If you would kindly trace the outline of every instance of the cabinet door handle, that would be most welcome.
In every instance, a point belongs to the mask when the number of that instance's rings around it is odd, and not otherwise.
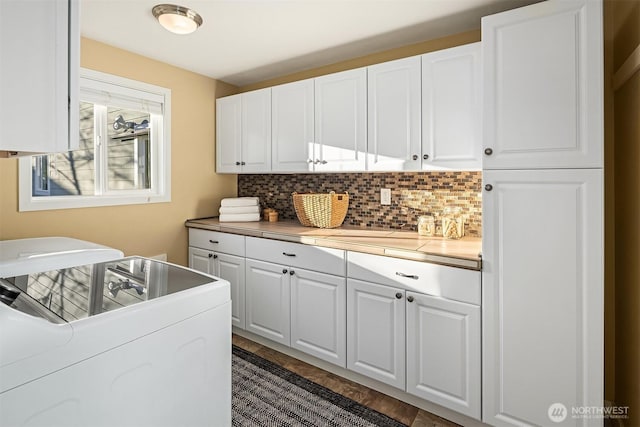
[[[218,257],[218,255],[213,255],[213,259],[217,259]]]
[[[416,280],[420,277],[416,275],[408,275],[401,272],[396,272],[395,274],[398,276],[406,278],[410,278]]]
[[[316,163],[311,159],[309,158],[307,161],[307,163],[311,164],[312,163]]]
[[[212,258],[213,256],[212,252],[211,254],[210,252],[208,255],[209,258]]]
[[[236,165],[238,166],[242,164],[238,161],[236,161],[235,164]]]
[[[287,269],[283,269],[282,272],[284,274],[285,274],[289,271]]]
[[[329,162],[325,160],[319,160],[317,161],[321,164],[326,164]]]
[[[484,151],[485,155],[489,156],[493,154],[493,152],[492,148],[486,148]]]
[[[399,292],[395,294],[395,296],[397,299],[401,299],[402,297],[402,293]]]
[[[239,163],[242,165],[246,165],[246,162],[243,161]]]
[[[491,184],[486,184],[485,186],[485,190],[488,191],[492,191],[493,187]]]
[[[414,297],[410,296],[408,296],[407,299],[407,301],[411,303],[412,302],[414,301]]]
[[[283,255],[290,257],[294,257],[297,255],[293,253],[282,252]]]
[[[412,160],[416,161],[417,159],[418,161],[419,156],[415,154],[412,156]]]
[[[210,239],[209,242],[213,244],[218,244],[219,242],[220,241]]]
[[[427,160],[429,159],[429,155],[428,154],[424,154],[423,156],[423,160]]]
[[[290,275],[294,275],[295,273],[295,271],[294,270],[290,270],[289,273]]]

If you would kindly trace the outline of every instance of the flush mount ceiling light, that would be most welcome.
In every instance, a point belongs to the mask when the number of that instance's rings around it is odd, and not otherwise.
[[[152,11],[153,15],[165,29],[176,34],[188,34],[194,32],[203,22],[202,17],[196,12],[188,8],[176,5],[168,4],[160,4],[153,7]]]

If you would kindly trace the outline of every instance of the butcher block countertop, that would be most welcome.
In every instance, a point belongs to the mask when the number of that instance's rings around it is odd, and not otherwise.
[[[373,254],[433,263],[481,271],[481,238],[467,237],[457,240],[448,240],[441,237],[431,237],[419,236],[417,232],[387,229],[363,228],[352,226],[343,226],[331,229],[325,229],[302,226],[297,220],[286,220],[275,222],[220,222],[217,217],[186,220],[185,225],[188,227],[292,242]]]

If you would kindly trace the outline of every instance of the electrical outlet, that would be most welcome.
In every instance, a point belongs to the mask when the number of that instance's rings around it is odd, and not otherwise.
[[[380,195],[381,205],[391,205],[391,189],[386,188],[382,188],[380,191]]]

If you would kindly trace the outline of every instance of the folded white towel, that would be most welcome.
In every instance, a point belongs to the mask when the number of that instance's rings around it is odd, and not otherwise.
[[[255,206],[259,206],[259,197],[241,197],[239,198],[223,198],[221,201],[221,206],[228,207],[238,207]]]
[[[256,205],[257,206],[234,207],[236,206],[222,206],[218,209],[220,214],[247,214],[260,213],[260,207]]]
[[[222,214],[218,217],[220,222],[243,222],[260,221],[260,216],[259,212],[254,214]]]

